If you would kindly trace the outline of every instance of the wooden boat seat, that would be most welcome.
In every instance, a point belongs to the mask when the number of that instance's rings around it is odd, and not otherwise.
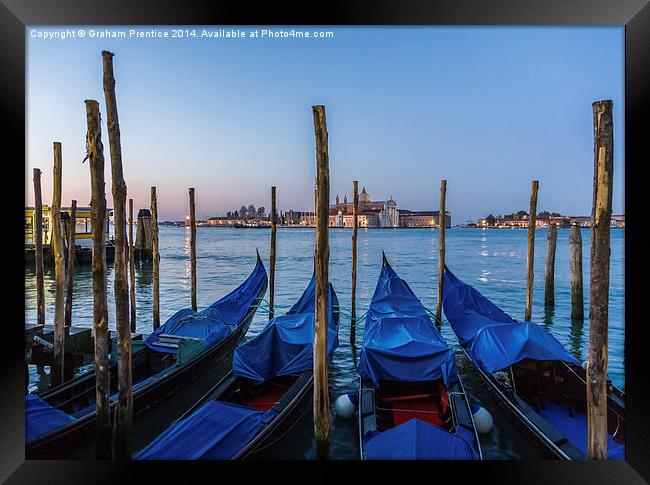
[[[437,425],[441,425],[442,421],[439,407],[439,403],[434,400],[436,394],[414,394],[416,395],[398,396],[378,399],[379,403],[385,404],[386,406],[377,405],[376,409],[391,414],[394,422],[394,426],[397,426],[415,418]]]
[[[276,383],[272,381],[266,383],[261,391],[251,398],[246,400],[246,405],[255,409],[262,410],[266,410],[270,409],[278,403],[287,390],[287,387],[281,384]]]

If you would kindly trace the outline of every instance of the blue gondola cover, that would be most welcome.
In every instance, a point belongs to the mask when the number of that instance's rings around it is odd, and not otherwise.
[[[400,279],[388,263],[384,262],[368,313],[359,364],[359,373],[362,378],[371,380],[377,388],[380,379],[407,381],[435,380],[442,377],[446,385],[457,376],[453,352],[446,344],[428,316],[424,307],[405,281]]]
[[[462,345],[481,368],[489,373],[506,368],[526,358],[537,360],[560,360],[570,363],[579,363],[561,344],[556,338],[542,327],[530,322],[520,323],[510,317],[471,286],[466,284],[453,275],[449,270],[445,269],[443,280],[443,304],[445,315]]]
[[[229,335],[245,316],[254,301],[267,283],[267,273],[262,263],[259,259],[253,271],[241,285],[225,296],[205,309],[195,312],[190,308],[181,309],[150,335],[145,342],[148,347],[159,352],[177,353],[178,349],[156,345],[160,334],[188,337],[200,339],[204,347],[208,348],[216,344]]]
[[[225,460],[230,459],[243,449],[264,425],[273,419],[275,412],[271,410],[262,411],[220,401],[209,401],[194,413],[185,419],[171,426],[153,442],[135,456],[135,460]]]
[[[273,318],[257,336],[241,345],[235,351],[233,362],[233,374],[251,379],[255,381],[263,382],[274,376],[295,375],[313,368],[314,311],[315,277],[313,277],[309,285],[297,303],[291,308],[287,314]],[[333,289],[331,284],[329,288],[328,329],[328,357],[338,345],[338,337],[333,314]]]
[[[29,394],[25,396],[25,439],[26,443],[30,443],[52,431],[68,424],[74,420],[74,418],[52,406],[44,400],[36,395]]]
[[[364,458],[372,460],[464,460],[478,459],[477,454],[470,443],[463,437],[458,434],[452,434],[437,426],[415,418],[395,427],[382,432],[376,432],[367,436],[364,445]]]

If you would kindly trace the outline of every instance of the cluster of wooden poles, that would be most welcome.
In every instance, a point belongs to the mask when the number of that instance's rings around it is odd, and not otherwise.
[[[132,400],[131,331],[135,329],[135,276],[133,264],[133,199],[129,200],[129,240],[127,246],[126,223],[126,186],[123,175],[120,135],[113,69],[113,53],[102,51],[103,80],[111,161],[112,193],[114,202],[115,242],[114,275],[115,314],[119,354],[118,363],[118,397],[113,428],[111,422],[109,392],[109,347],[106,258],[105,254],[107,213],[105,192],[104,161],[99,104],[96,100],[85,100],[87,125],[86,145],[91,177],[93,321],[96,385],[96,458],[129,459],[131,454]],[[66,328],[72,324],[72,296],[75,248],[76,200],[72,200],[71,219],[68,234],[68,267],[66,272],[61,220],[62,162],[61,142],[54,142],[54,169],[52,215],[52,248],[55,264],[55,294],[53,358],[51,369],[51,385],[60,385],[64,379],[64,356]],[[37,320],[40,325],[45,323],[43,270],[41,172],[37,167],[34,172],[35,206],[35,254],[37,289]],[[129,309],[129,281],[127,277],[127,261],[130,261],[131,304]],[[157,226],[154,235],[154,253],[157,255]],[[64,310],[64,288],[67,279],[67,291]],[[157,289],[154,283],[154,306],[157,300]],[[154,261],[154,271],[158,261],[157,256]],[[155,187],[151,198],[155,200]]]
[[[115,232],[114,285],[118,354],[118,398],[113,429],[109,410],[108,315],[105,248],[106,234],[106,202],[104,186],[104,161],[99,106],[96,100],[86,100],[87,132],[87,154],[91,175],[93,315],[96,387],[96,458],[131,458],[132,404],[131,332],[135,330],[136,319],[133,232],[133,199],[129,199],[129,236],[127,242],[126,199],[127,189],[123,176],[120,135],[113,70],[113,54],[103,50],[104,89],[111,161]],[[594,120],[594,194],[592,214],[590,290],[590,328],[587,376],[589,439],[589,458],[606,459],[606,389],[609,268],[609,232],[611,215],[612,169],[612,101],[600,101],[593,104]],[[314,350],[314,431],[318,458],[329,458],[331,443],[331,420],[328,387],[327,359],[329,227],[329,165],[327,124],[324,105],[312,106],[316,146],[316,174],[315,203],[316,225],[314,262],[316,279]],[[64,255],[60,213],[61,201],[61,143],[54,142],[54,184],[52,210],[52,245],[55,258],[55,275],[54,356],[51,374],[53,386],[62,383],[65,327],[71,325],[72,285],[74,266],[74,235],[76,201],[72,201],[71,228],[68,235],[68,271],[64,266]],[[38,324],[45,323],[42,242],[42,207],[39,169],[34,169],[37,297]],[[572,318],[583,319],[581,237],[579,226],[572,226],[570,236],[570,254],[572,281]],[[526,305],[525,320],[529,321],[532,314],[533,266],[538,181],[532,181],[528,240]],[[159,252],[156,187],[151,187],[153,275],[153,329],[160,327],[159,302]],[[358,216],[358,181],[353,181],[352,273],[350,342],[354,346],[356,337],[356,280]],[[442,279],[445,263],[445,222],[447,181],[442,179],[440,187],[438,295],[436,318],[440,323],[442,315]],[[273,318],[277,223],[276,190],[275,185],[271,189],[271,219],[269,319]],[[196,311],[196,244],[195,189],[189,188],[190,219],[191,306]],[[547,248],[545,305],[554,305],[554,271],[556,227],[550,225]],[[64,310],[64,290],[67,278],[67,297]]]

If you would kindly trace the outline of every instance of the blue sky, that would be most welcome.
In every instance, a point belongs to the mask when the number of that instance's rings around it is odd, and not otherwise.
[[[121,39],[75,38],[46,40],[32,37],[32,31],[53,32],[59,28],[27,27],[27,124],[26,203],[33,204],[32,167],[43,170],[43,200],[52,202],[52,141],[63,142],[63,203],[75,198],[81,206],[90,201],[89,166],[81,163],[85,154],[85,99],[97,99],[105,122],[101,49],[113,51],[125,178],[136,209],[149,206],[149,186],[158,186],[160,219],[180,219],[187,213],[188,187],[196,187],[197,215],[202,218],[239,208],[244,203],[270,207],[270,185],[277,185],[279,209],[309,210],[312,206],[315,154],[311,105],[324,104],[327,110],[331,179],[331,199],[351,193],[354,178],[376,199],[394,198],[405,209],[438,209],[440,179],[448,179],[447,206],[456,221],[528,208],[531,179],[540,180],[538,209],[577,215],[590,215],[592,200],[593,154],[592,101],[611,98],[614,103],[614,213],[624,213],[624,31],[622,27],[571,28],[557,27],[302,27],[301,31],[327,30],[334,32],[334,39],[280,39]],[[112,206],[108,135],[104,121],[103,132],[108,204]],[[239,27],[248,33],[256,27]]]

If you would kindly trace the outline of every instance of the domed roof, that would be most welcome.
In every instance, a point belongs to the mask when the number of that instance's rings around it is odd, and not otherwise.
[[[370,203],[372,200],[371,196],[366,192],[365,186],[363,186],[362,193],[361,193],[359,198],[361,203]]]

